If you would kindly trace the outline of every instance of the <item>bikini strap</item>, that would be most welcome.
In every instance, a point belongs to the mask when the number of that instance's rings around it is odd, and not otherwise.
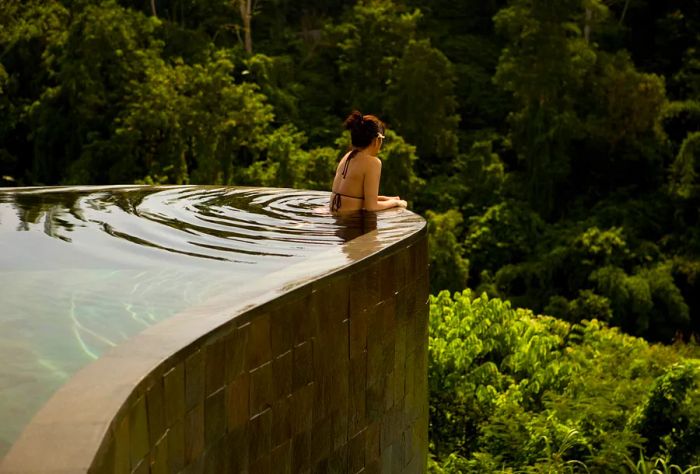
[[[353,149],[349,154],[346,160],[341,174],[342,174],[343,179],[345,179],[347,174],[350,161],[358,152],[360,150],[356,149]]]

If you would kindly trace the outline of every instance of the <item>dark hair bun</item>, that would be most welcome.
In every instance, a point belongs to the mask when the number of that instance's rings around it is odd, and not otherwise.
[[[363,116],[361,112],[355,110],[347,117],[344,123],[344,127],[351,132],[352,145],[357,148],[364,148],[370,145],[379,134],[384,132],[384,125],[378,118],[372,115],[367,115]]]
[[[348,130],[352,132],[356,130],[359,131],[362,126],[364,121],[362,113],[356,110],[348,116],[344,123],[344,127]]]

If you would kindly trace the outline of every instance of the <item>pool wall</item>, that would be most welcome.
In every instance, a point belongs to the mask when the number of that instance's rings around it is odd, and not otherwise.
[[[428,443],[428,394],[427,390],[428,298],[427,238],[424,220],[414,233],[380,249],[368,234],[346,244],[353,262],[325,275],[280,289],[270,300],[268,293],[240,300],[223,313],[218,302],[204,305],[148,329],[73,376],[38,413],[0,465],[0,473],[75,472],[115,473],[220,472],[426,472]]]

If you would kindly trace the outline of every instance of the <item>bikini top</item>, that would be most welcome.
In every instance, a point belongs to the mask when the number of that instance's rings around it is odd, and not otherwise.
[[[348,197],[356,199],[364,199],[364,196],[356,196],[344,194],[335,191],[331,191],[335,194],[334,195],[331,205],[331,211],[335,212],[339,210],[341,206],[341,196]],[[341,173],[343,179],[345,179],[347,174],[350,161],[357,153],[359,150],[356,149],[351,151],[346,160],[343,169]]]

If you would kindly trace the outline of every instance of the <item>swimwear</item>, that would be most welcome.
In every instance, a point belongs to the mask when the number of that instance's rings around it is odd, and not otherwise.
[[[357,199],[364,199],[364,196],[359,197],[340,193],[335,191],[332,191],[334,194],[331,205],[331,211],[335,212],[339,210],[341,206],[341,196]],[[356,149],[351,151],[347,158],[341,173],[344,180],[347,174],[350,160],[356,155],[359,150]]]

